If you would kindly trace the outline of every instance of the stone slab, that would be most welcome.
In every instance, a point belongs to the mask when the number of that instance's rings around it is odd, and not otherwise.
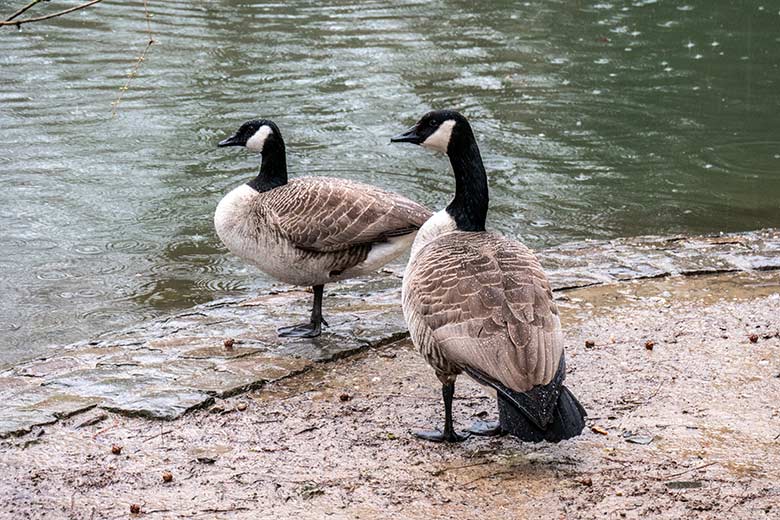
[[[235,395],[305,370],[317,362],[325,362],[404,337],[407,331],[400,307],[400,281],[402,266],[384,269],[381,275],[348,281],[326,287],[324,314],[330,325],[315,339],[286,339],[277,337],[275,328],[307,320],[313,294],[304,290],[275,290],[250,298],[230,298],[204,304],[177,314],[78,343],[52,348],[50,357],[24,363],[0,372],[0,437],[28,432],[33,428],[96,406],[119,413],[171,420],[192,409],[208,405],[216,397]],[[756,232],[697,237],[644,237],[606,241],[588,241],[545,249],[537,252],[555,290],[669,275],[693,275],[711,272],[780,269],[780,231],[769,229]],[[233,339],[233,348],[224,348],[225,339]]]

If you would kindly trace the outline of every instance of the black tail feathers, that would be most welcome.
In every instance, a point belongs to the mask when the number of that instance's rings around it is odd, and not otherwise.
[[[587,413],[572,393],[562,384],[558,398],[549,423],[542,429],[533,422],[508,399],[498,393],[499,420],[502,429],[508,433],[524,441],[533,442],[539,442],[543,440],[550,442],[558,442],[579,435],[585,427],[585,417]]]

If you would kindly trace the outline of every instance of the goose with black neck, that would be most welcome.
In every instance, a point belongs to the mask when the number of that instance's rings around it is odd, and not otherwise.
[[[256,119],[245,122],[234,135],[220,142],[219,147],[242,146],[263,156],[260,171],[253,179],[229,192],[218,204],[214,217],[215,228],[220,239],[231,252],[277,280],[293,285],[313,287],[314,298],[310,321],[277,329],[281,337],[315,337],[321,334],[321,326],[327,324],[322,315],[322,303],[325,284],[374,272],[386,263],[400,256],[411,244],[417,232],[431,214],[426,208],[400,195],[363,183],[333,177],[302,177],[288,180],[285,146],[279,127],[270,120]]]
[[[463,373],[497,392],[499,422],[477,423],[468,432],[479,435],[497,435],[508,433],[526,441],[558,441],[579,435],[584,427],[585,410],[564,384],[565,372],[563,336],[550,285],[535,255],[520,242],[485,230],[489,198],[487,177],[475,137],[467,119],[456,111],[440,110],[427,113],[411,128],[390,141],[413,143],[445,154],[449,157],[455,178],[455,194],[451,202],[422,226],[414,242],[403,280],[402,306],[412,339],[425,360],[431,365],[442,385],[445,413],[444,430],[417,432],[418,436],[431,441],[457,442],[467,437],[456,432],[453,424],[452,405],[456,378]]]

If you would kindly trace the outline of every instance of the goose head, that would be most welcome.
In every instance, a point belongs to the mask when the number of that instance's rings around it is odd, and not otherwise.
[[[454,110],[438,110],[428,112],[413,126],[405,132],[392,138],[390,142],[409,142],[446,154],[450,161],[456,182],[454,198],[445,209],[446,213],[453,220],[460,231],[484,231],[489,202],[487,177],[477,143],[470,125],[464,116]]]
[[[262,119],[248,120],[240,126],[233,136],[223,140],[218,143],[218,147],[239,146],[243,146],[252,151],[259,153],[267,153],[273,150],[284,150],[284,142],[279,129],[275,123],[269,120]]]
[[[427,113],[413,126],[403,133],[391,138],[391,142],[407,142],[415,144],[449,155],[466,146],[474,139],[472,130],[466,118],[456,111],[452,110],[435,110]]]

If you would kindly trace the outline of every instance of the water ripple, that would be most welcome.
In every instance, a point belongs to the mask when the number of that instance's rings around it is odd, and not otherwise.
[[[451,197],[454,182],[446,160],[415,147],[388,145],[389,138],[431,108],[456,107],[471,117],[492,183],[490,226],[537,247],[570,240],[649,233],[726,231],[777,225],[780,191],[777,110],[780,98],[775,18],[734,3],[706,11],[650,0],[582,4],[556,0],[533,3],[346,2],[327,5],[295,0],[277,3],[168,1],[151,3],[156,41],[113,118],[110,109],[147,37],[142,3],[116,2],[19,31],[5,31],[0,42],[0,115],[5,153],[0,153],[0,270],[2,362],[34,355],[50,343],[67,342],[221,296],[264,288],[271,280],[226,253],[214,234],[211,218],[222,193],[255,175],[260,159],[240,149],[216,149],[216,143],[249,117],[276,119],[286,137],[291,175],[331,175],[367,182],[397,191],[438,209]]]

